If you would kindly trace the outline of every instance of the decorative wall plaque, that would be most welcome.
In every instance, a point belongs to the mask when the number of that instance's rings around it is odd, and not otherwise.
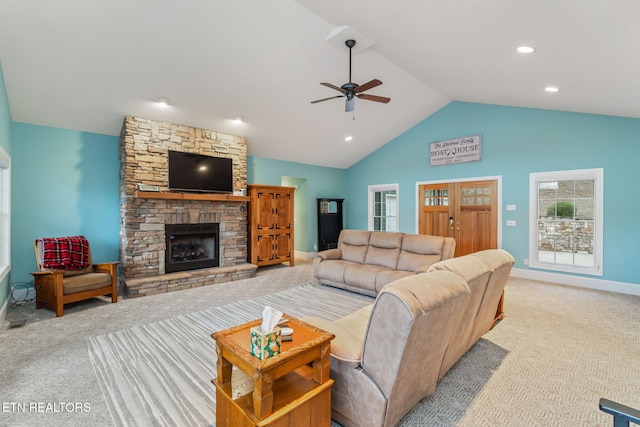
[[[480,134],[451,140],[434,142],[430,144],[430,165],[433,166],[469,162],[480,161],[482,152],[482,139]]]

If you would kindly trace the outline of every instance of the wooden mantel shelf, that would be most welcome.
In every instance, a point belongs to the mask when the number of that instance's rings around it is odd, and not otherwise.
[[[168,192],[154,192],[136,191],[135,196],[136,198],[159,199],[184,200],[214,201],[250,202],[250,196],[239,196],[228,194],[214,194],[192,193]]]

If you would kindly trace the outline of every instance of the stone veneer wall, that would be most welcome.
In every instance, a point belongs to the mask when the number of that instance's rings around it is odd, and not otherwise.
[[[217,201],[157,199],[137,197],[138,184],[156,185],[163,191],[168,191],[168,150],[180,151],[233,158],[234,190],[246,189],[247,173],[247,147],[245,138],[184,126],[127,116],[124,121],[120,139],[120,213],[121,219],[120,248],[121,254],[120,279],[126,293],[132,296],[141,296],[249,277],[255,274],[255,266],[247,263],[247,201]],[[216,222],[220,224],[220,267],[216,268],[165,274],[164,268],[166,247],[164,224],[205,223]]]

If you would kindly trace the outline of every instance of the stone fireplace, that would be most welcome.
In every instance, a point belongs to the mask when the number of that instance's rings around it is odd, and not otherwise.
[[[120,173],[120,249],[121,253],[120,282],[126,294],[132,297],[148,295],[230,281],[254,276],[257,266],[247,263],[248,224],[247,219],[248,196],[168,192],[168,150],[180,151],[233,158],[234,187],[236,191],[246,188],[247,171],[245,138],[200,129],[129,116],[124,120],[120,141],[121,168]],[[156,187],[159,191],[140,191],[139,184]],[[180,235],[174,248],[169,242],[176,239],[175,235]],[[200,238],[192,238],[200,232]]]

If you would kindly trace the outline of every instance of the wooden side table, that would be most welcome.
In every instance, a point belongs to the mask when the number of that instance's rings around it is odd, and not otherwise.
[[[211,335],[216,341],[217,357],[217,378],[212,381],[216,387],[216,427],[257,426],[286,427],[290,425],[323,426],[329,427],[331,423],[331,397],[330,390],[333,382],[330,378],[330,343],[334,335],[285,314],[287,326],[294,330],[292,341],[283,341],[280,354],[271,358],[262,360],[250,354],[250,328],[262,324],[260,319],[229,329],[216,332]],[[234,398],[231,381],[233,365],[249,377],[253,385],[253,391]]]

